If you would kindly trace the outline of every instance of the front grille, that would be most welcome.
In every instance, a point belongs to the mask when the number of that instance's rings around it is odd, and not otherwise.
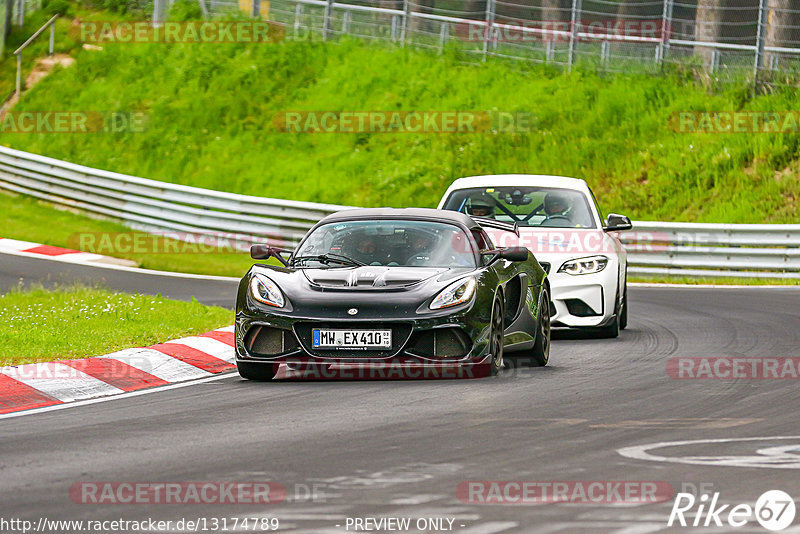
[[[314,355],[333,358],[357,358],[362,357],[375,358],[388,357],[398,352],[406,343],[411,333],[411,325],[404,323],[386,323],[369,321],[371,322],[299,322],[294,325],[294,331],[298,339],[305,350]],[[356,349],[313,349],[312,344],[312,329],[350,329],[357,330],[390,329],[392,333],[392,349],[368,349],[364,350]]]
[[[472,345],[468,335],[462,329],[455,327],[443,328],[419,332],[414,335],[409,343],[407,350],[409,354],[426,357],[463,357],[468,353]]]
[[[579,299],[565,299],[565,302],[570,314],[579,317],[585,317],[598,316],[602,314],[594,311],[588,304],[583,301]]]
[[[245,346],[250,353],[256,355],[270,356],[284,353],[298,348],[298,343],[292,331],[261,325],[256,325],[249,330],[245,338]]]

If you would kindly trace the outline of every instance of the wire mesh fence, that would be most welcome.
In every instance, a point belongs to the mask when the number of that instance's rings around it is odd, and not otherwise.
[[[569,68],[577,64],[589,64],[608,70],[642,69],[648,71],[659,71],[671,64],[691,65],[717,78],[755,76],[766,81],[777,81],[800,70],[800,0],[409,0],[271,0],[268,17],[286,25],[290,37],[307,38],[311,35],[327,39],[348,35],[440,50],[455,41],[478,59],[493,56],[559,65]]]

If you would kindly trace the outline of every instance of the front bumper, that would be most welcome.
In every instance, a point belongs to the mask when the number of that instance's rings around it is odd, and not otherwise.
[[[616,262],[611,262],[604,270],[598,273],[581,275],[572,275],[565,273],[551,272],[548,276],[551,288],[551,320],[554,327],[596,327],[605,325],[613,318],[615,311],[615,299],[617,294],[618,276]]]
[[[428,368],[439,366],[450,367],[466,367],[483,364],[488,361],[488,327],[482,328],[467,321],[468,309],[455,314],[421,319],[368,320],[295,317],[290,314],[262,313],[243,311],[237,314],[235,325],[235,345],[237,362],[285,363],[292,369],[310,365],[356,367],[371,364],[382,366],[400,366]],[[392,347],[388,349],[342,349],[338,350],[314,348],[310,342],[313,328],[392,329]]]

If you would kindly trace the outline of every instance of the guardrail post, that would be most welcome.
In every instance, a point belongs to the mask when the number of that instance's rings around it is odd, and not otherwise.
[[[327,40],[329,35],[331,31],[331,23],[333,4],[333,0],[327,0],[323,16],[323,40]]]
[[[486,0],[486,20],[485,18],[486,25],[483,44],[483,56],[482,60],[485,61],[487,56],[490,39],[494,38],[493,31],[493,24],[495,16],[495,7],[494,0]]]
[[[440,31],[440,43],[439,50],[441,54],[445,45],[448,40],[449,34],[449,23],[445,21],[442,21]]]
[[[767,15],[768,11],[765,5],[766,0],[759,0],[759,5],[758,20],[756,40],[756,46],[753,71],[754,83],[757,79],[759,70],[763,67],[765,40],[764,36],[767,24]]]
[[[53,22],[50,27],[49,49],[49,55],[52,56],[54,55],[55,33],[55,22]]]
[[[159,27],[163,19],[161,12],[163,8],[163,2],[166,0],[154,0],[153,6],[152,23],[153,27]]]
[[[579,20],[578,16],[582,8],[582,4],[581,0],[573,0],[571,11],[571,31],[569,44],[568,61],[568,71],[571,71],[574,60],[574,53],[576,41],[578,34]]]
[[[261,0],[252,0],[251,12],[251,16],[252,18],[256,18],[260,17],[260,14]]]

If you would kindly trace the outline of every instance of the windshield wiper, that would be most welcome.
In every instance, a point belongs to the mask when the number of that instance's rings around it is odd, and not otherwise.
[[[332,253],[327,254],[313,255],[305,255],[292,258],[291,264],[294,265],[298,262],[306,260],[310,260],[317,261],[323,264],[336,263],[343,265],[365,266],[365,263],[355,259],[353,259],[343,255]]]

